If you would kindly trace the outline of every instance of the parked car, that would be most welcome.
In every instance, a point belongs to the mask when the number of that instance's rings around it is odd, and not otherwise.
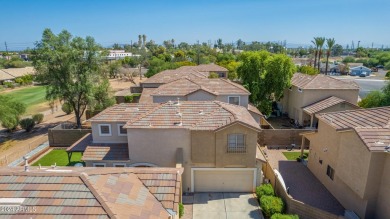
[[[384,66],[383,65],[379,65],[375,67],[378,68],[382,68],[383,70]]]
[[[362,72],[362,74],[361,72],[359,76],[362,77],[366,77],[367,75],[367,73],[366,72]]]

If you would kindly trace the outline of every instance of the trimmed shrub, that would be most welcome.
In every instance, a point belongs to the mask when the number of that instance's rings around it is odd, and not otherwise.
[[[385,76],[386,77],[390,79],[390,71],[388,71]]]
[[[282,213],[283,211],[284,205],[282,199],[278,197],[270,196],[263,195],[260,199],[260,206],[265,216],[269,218],[270,217],[274,214],[277,213]]]
[[[275,194],[273,188],[271,184],[263,184],[257,187],[256,188],[256,194],[258,198],[260,198],[264,195],[270,196],[274,196]]]
[[[276,213],[277,214],[273,214],[270,219],[299,219],[299,216],[297,215],[286,214],[282,214]]]
[[[219,78],[219,75],[218,74],[214,72],[210,72],[208,79],[209,78]]]
[[[28,132],[29,132],[33,129],[35,125],[35,121],[31,118],[26,118],[21,120],[20,119],[19,125],[20,123],[20,126]]]
[[[179,203],[179,218],[181,218],[184,214],[184,207],[182,203]]]
[[[13,82],[5,82],[3,83],[5,87],[9,88],[13,88],[11,89],[15,88],[15,86]]]
[[[133,101],[133,96],[131,95],[129,96],[125,96],[124,98],[124,102],[127,103],[132,103]]]
[[[42,122],[44,117],[44,115],[40,113],[38,114],[33,115],[32,119],[34,120],[36,124],[38,124]]]
[[[61,110],[62,108],[62,112],[63,111],[68,115],[72,113],[73,111],[73,109],[70,104],[65,102],[62,106]]]

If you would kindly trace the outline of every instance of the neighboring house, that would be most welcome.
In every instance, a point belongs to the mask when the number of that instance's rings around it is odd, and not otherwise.
[[[83,152],[83,159],[87,166],[133,166],[184,167],[183,180],[183,192],[253,192],[255,188],[261,181],[261,161],[256,159],[257,143],[257,137],[260,130],[259,124],[255,121],[246,108],[237,105],[229,104],[218,101],[188,101],[164,103],[134,104],[120,104],[107,109],[89,120],[93,131],[67,149],[69,153],[77,151]]]
[[[372,71],[371,69],[363,66],[356,66],[358,67],[354,67],[350,68],[350,75],[353,76],[360,76],[363,72],[365,75],[366,76],[370,76],[370,75]]]
[[[90,168],[64,167],[48,168],[28,167],[28,171],[24,171],[22,167],[0,168],[0,218],[149,218],[179,219],[178,205],[181,201],[181,177],[182,169],[172,168]]]
[[[109,53],[107,57],[106,55],[106,59],[113,60],[124,59],[126,57],[139,57],[140,55],[133,54],[129,52],[125,52],[125,50],[109,50]]]
[[[293,85],[288,89],[285,90],[283,99],[280,102],[280,109],[283,113],[287,113],[290,118],[293,119],[302,126],[315,126],[312,114],[304,111],[304,108],[314,104],[316,108],[320,109],[317,113],[328,108],[334,110],[340,110],[351,109],[351,105],[356,105],[358,100],[359,86],[352,82],[339,80],[332,77],[320,74],[312,76],[310,75],[299,73],[294,73],[291,83]],[[343,100],[331,101],[325,101],[332,96]],[[317,106],[323,104],[327,107],[324,107]],[[329,112],[328,110],[323,112]],[[349,104],[342,104],[347,103]]]
[[[0,82],[4,81],[13,80],[20,77],[27,75],[35,75],[36,73],[35,69],[32,67],[26,67],[22,68],[14,68],[0,69]]]
[[[348,67],[351,68],[363,66],[363,63],[347,63]]]
[[[390,212],[389,204],[390,202],[390,107],[353,110],[329,113],[325,113],[317,115],[319,122],[318,131],[303,136],[310,141],[310,155],[308,163],[308,168],[346,209],[354,211],[361,218],[375,218],[382,219],[389,218]]]

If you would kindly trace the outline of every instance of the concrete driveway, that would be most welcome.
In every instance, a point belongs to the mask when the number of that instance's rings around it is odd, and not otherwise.
[[[261,212],[254,194],[248,193],[195,193],[193,203],[193,219],[207,219],[211,218],[216,219],[263,219],[263,216]]]

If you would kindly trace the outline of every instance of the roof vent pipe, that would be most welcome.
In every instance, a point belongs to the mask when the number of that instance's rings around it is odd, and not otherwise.
[[[25,159],[24,171],[27,172],[29,171],[29,166],[28,161],[29,157],[27,156],[23,156],[24,161]]]

